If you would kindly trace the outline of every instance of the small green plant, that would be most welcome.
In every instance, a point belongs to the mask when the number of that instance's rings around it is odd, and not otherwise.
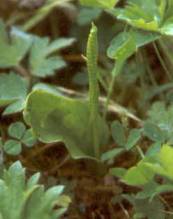
[[[101,118],[99,110],[99,88],[98,83],[99,73],[97,63],[98,52],[97,29],[95,25],[93,25],[88,38],[86,59],[89,79],[89,101],[82,101],[68,98],[61,96],[55,91],[50,92],[50,90],[38,88],[33,91],[28,97],[24,113],[26,122],[32,127],[34,131],[41,141],[49,143],[56,141],[62,141],[64,142],[72,157],[77,158],[93,158],[99,160],[105,161],[113,157],[123,151],[123,148],[117,148],[103,153],[100,146],[104,146],[108,140],[109,136],[106,120],[106,116],[109,103],[116,77],[120,74],[122,68],[127,60],[138,48],[147,44],[158,38],[156,35],[143,35],[137,31],[133,31],[121,33],[113,40],[109,47],[107,52],[108,56],[114,60],[116,60],[115,65],[111,73],[113,78],[108,91],[105,109],[103,114],[103,118]],[[123,145],[124,149],[128,150],[135,146],[140,137],[140,132],[137,130],[133,130],[130,134],[126,145]],[[42,113],[39,112],[42,107]],[[82,119],[83,123],[79,123]],[[85,142],[83,140],[85,135]]]
[[[73,158],[96,158],[103,161],[109,160],[125,150],[131,150],[137,143],[141,136],[141,131],[136,129],[131,130],[127,140],[122,130],[121,133],[117,123],[114,123],[112,127],[116,130],[113,133],[113,137],[116,143],[122,137],[122,141],[119,145],[120,147],[104,152],[106,153],[101,152],[101,145],[105,145],[109,136],[106,125],[106,116],[108,107],[113,90],[116,78],[120,74],[123,67],[127,61],[139,48],[148,44],[162,37],[158,33],[142,32],[139,30],[135,30],[131,29],[120,33],[113,39],[107,51],[108,57],[114,60],[115,64],[111,72],[112,80],[108,89],[106,105],[103,115],[103,119],[100,117],[98,107],[99,92],[98,81],[99,75],[97,63],[98,52],[97,29],[93,24],[88,39],[86,59],[89,79],[89,102],[85,101],[84,102],[63,97],[54,91],[52,94],[43,89],[37,89],[28,96],[27,102],[24,114],[25,114],[25,119],[32,128],[41,141],[47,142],[62,141],[64,142]],[[105,4],[101,1],[80,1],[85,5],[97,6],[111,11],[117,1],[111,1]],[[46,105],[47,107],[41,112],[43,113],[37,112]],[[121,10],[117,9],[119,13],[125,13]],[[80,124],[79,120],[83,120],[83,124]],[[52,101],[48,100],[52,97]],[[61,121],[61,117],[65,118]],[[57,124],[61,124],[57,128]],[[84,135],[85,137],[85,141],[83,141]],[[155,8],[157,5],[155,1]],[[126,8],[122,10],[128,10]]]
[[[111,125],[111,133],[114,141],[117,146],[117,147],[110,150],[102,154],[102,161],[109,161],[109,160],[114,158],[123,152],[132,150],[132,148],[136,147],[139,140],[141,139],[142,131],[141,129],[132,129],[130,130],[128,135],[127,136],[127,131],[119,121],[114,121]]]
[[[147,156],[143,155],[143,159],[139,161],[136,165],[128,169],[128,170],[116,168],[111,170],[110,173],[121,178],[122,182],[129,185],[134,186],[140,187],[142,189],[135,195],[125,195],[124,197],[134,205],[136,209],[135,214],[135,218],[142,218],[145,216],[150,219],[151,218],[165,218],[164,212],[160,212],[164,210],[164,206],[159,199],[160,195],[164,193],[173,191],[173,183],[172,185],[173,177],[173,173],[172,168],[173,162],[172,158],[173,154],[173,149],[171,146],[164,144],[160,150],[153,155]],[[150,209],[152,205],[157,206],[155,212],[151,213]],[[162,177],[164,183],[160,183],[162,182],[156,176]],[[146,206],[141,206],[146,202]]]
[[[86,166],[86,171],[94,170],[94,177],[99,179],[103,187],[114,190],[114,184],[125,184],[133,188],[114,197],[109,207],[112,215],[112,202],[119,203],[126,218],[143,219],[171,219],[172,209],[164,198],[165,192],[173,192],[173,173],[172,169],[173,145],[173,135],[172,77],[173,62],[172,58],[173,12],[173,0],[79,0],[80,5],[68,0],[46,0],[42,7],[31,13],[31,18],[25,21],[25,17],[22,13],[17,17],[4,21],[0,20],[0,46],[1,50],[0,59],[0,107],[2,107],[2,124],[0,124],[1,137],[0,148],[0,171],[4,168],[3,164],[15,158],[7,155],[18,155],[25,163],[30,162],[31,157],[39,154],[38,159],[50,149],[58,144],[53,144],[62,141],[73,159],[86,159],[81,163]],[[29,180],[25,180],[25,171],[19,162],[15,162],[8,170],[4,170],[0,182],[0,219],[34,219],[39,218],[48,219],[59,218],[67,210],[69,198],[62,195],[63,186],[56,186],[45,191],[43,186],[38,184],[39,174],[35,174]],[[54,13],[60,13],[54,10],[46,22],[51,24],[50,31],[45,35],[54,37],[41,36],[46,33],[32,28],[50,13],[55,6],[60,6],[59,10],[64,10],[57,19],[59,25],[64,14],[70,17],[67,26],[72,26],[68,34],[75,35],[76,39],[59,37],[63,35],[57,28]],[[76,81],[75,90],[70,90],[57,86],[57,82],[61,84],[62,74],[58,75],[59,69],[63,75],[63,86]],[[58,166],[56,159],[54,167],[44,172],[48,174],[60,169],[69,158],[69,154]],[[127,212],[123,205],[124,198],[133,206],[133,211]],[[82,202],[76,211],[88,213],[87,207]],[[41,148],[32,150],[31,156],[25,156],[28,151],[26,148],[35,147],[37,142]],[[64,50],[61,54],[61,49],[71,46],[76,40],[77,42],[71,51]],[[87,38],[86,52],[82,51],[85,43],[79,32]],[[68,67],[67,60],[70,60],[69,76],[62,69]],[[91,217],[103,216],[99,211]],[[63,21],[63,32],[66,26],[66,16]],[[16,22],[17,27],[9,27]],[[25,123],[24,125],[21,115],[22,111]],[[24,32],[30,29],[32,33]],[[23,147],[26,153],[21,153]],[[100,180],[106,171],[106,176]],[[89,35],[88,30],[92,22]],[[75,68],[71,67],[75,61]],[[83,92],[88,90],[88,94]],[[121,103],[125,107],[120,107]]]
[[[172,5],[172,1],[159,0],[159,1],[155,0],[151,1],[149,0],[145,2],[141,0],[128,0],[126,6],[121,10],[115,10],[115,16],[117,16],[117,18],[125,21],[134,27],[146,30],[158,32],[162,34],[172,35],[172,16],[171,11],[173,6]]]
[[[9,135],[12,139],[7,140],[3,145],[3,148],[6,153],[10,155],[17,155],[21,153],[22,149],[22,145],[24,145],[29,148],[33,146],[36,142],[38,140],[34,136],[31,129],[26,129],[26,126],[21,122],[15,122],[10,125],[8,129],[8,133]]]
[[[48,219],[56,219],[60,217],[67,209],[67,205],[63,201],[62,197],[62,193],[64,188],[63,186],[56,186],[49,189],[45,192],[44,186],[38,184],[38,181],[41,174],[37,173],[35,175],[31,176],[29,180],[25,180],[25,170],[19,161],[11,165],[8,170],[4,169],[3,174],[0,180],[0,197],[1,201],[0,206],[0,218],[5,219],[35,219],[39,218]]]
[[[34,131],[41,141],[48,143],[58,141],[63,141],[68,149],[72,157],[77,158],[85,158],[100,159],[100,147],[106,144],[108,139],[108,130],[107,125],[104,119],[99,115],[98,106],[98,97],[99,97],[97,61],[97,28],[93,25],[89,36],[87,50],[87,61],[89,77],[89,100],[81,100],[69,98],[60,95],[55,90],[51,92],[47,90],[39,88],[35,90],[28,96],[26,106],[24,113],[26,122],[32,127]]]

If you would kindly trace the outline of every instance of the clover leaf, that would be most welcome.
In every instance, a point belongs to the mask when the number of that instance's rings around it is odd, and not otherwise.
[[[140,140],[141,136],[141,130],[139,129],[131,129],[128,135],[127,135],[126,131],[127,131],[119,121],[114,121],[111,125],[111,130],[112,136],[114,141],[117,145],[118,146],[125,149],[125,150],[129,150],[133,148],[137,143]]]
[[[25,125],[21,122],[15,122],[17,123],[12,123],[9,128],[8,131],[9,136],[10,136],[19,140],[21,139],[24,134],[26,130],[26,129]]]
[[[21,141],[16,140],[12,140],[14,139],[6,141],[4,145],[3,146],[4,151],[8,154],[11,155],[15,155],[13,156],[20,154],[22,150],[22,146],[20,142]]]
[[[172,10],[173,8],[171,0],[168,4],[165,0],[158,0],[160,1],[154,0],[145,0],[147,1],[139,0],[128,0],[127,3],[123,9],[109,9],[110,13],[119,19],[125,21],[132,26],[143,30],[157,32],[161,34],[168,35],[173,35],[173,23]]]
[[[131,30],[131,31],[126,32],[122,32],[115,36],[111,42],[108,48],[107,53],[108,57],[118,60],[125,60],[135,53],[139,47],[143,46],[154,41],[160,37],[158,34],[154,33],[147,33],[143,31]]]
[[[154,176],[156,174],[169,179],[172,181],[173,179],[173,172],[172,168],[173,164],[173,158],[172,160],[173,154],[173,148],[170,146],[165,144],[165,146],[164,144],[158,153],[157,153],[153,156],[146,157],[140,161],[137,165],[132,167],[129,169],[128,169],[123,178],[123,179],[127,184],[132,185],[144,185],[152,181]]]
[[[36,142],[37,140],[33,133],[32,129],[27,129],[24,134],[21,140],[21,141],[25,146],[29,148],[32,147],[33,147],[33,146]]]
[[[32,147],[36,142],[36,138],[33,134],[31,129],[26,129],[26,126],[21,122],[17,122],[13,123],[9,126],[8,131],[9,136],[13,138],[8,140],[4,143],[3,147],[4,151],[8,154],[11,155],[17,155],[21,153],[22,149],[22,145],[24,145],[27,147]]]

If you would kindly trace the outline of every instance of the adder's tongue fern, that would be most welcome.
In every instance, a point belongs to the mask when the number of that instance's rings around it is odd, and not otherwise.
[[[98,130],[97,132],[98,127],[97,124],[98,124],[97,119],[98,121],[99,107],[99,94],[98,75],[97,58],[98,60],[98,47],[97,32],[97,28],[93,23],[90,32],[88,39],[87,46],[87,50],[86,54],[87,58],[87,66],[89,78],[89,94],[90,114],[90,122],[91,132],[93,136],[93,140],[95,153],[95,155],[98,159],[100,155],[99,148]]]

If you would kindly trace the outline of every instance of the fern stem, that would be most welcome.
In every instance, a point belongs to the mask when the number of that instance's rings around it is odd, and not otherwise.
[[[105,108],[104,115],[104,119],[106,119],[106,116],[108,109],[109,104],[111,97],[113,91],[116,78],[120,73],[124,64],[124,61],[118,60],[115,65],[113,69],[111,74],[113,75],[113,76],[110,86],[108,90],[107,98]]]

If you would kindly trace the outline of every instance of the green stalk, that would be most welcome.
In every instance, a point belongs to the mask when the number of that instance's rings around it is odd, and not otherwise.
[[[100,158],[99,141],[98,137],[98,133],[97,129],[98,129],[97,123],[98,125],[99,105],[99,94],[98,75],[98,69],[97,65],[98,53],[98,47],[97,32],[97,28],[93,23],[90,32],[88,39],[87,46],[87,66],[89,78],[89,99],[90,119],[91,130],[93,137],[94,149],[96,158]]]
[[[164,41],[164,39],[159,39],[158,41],[160,49],[162,50],[168,61],[169,64],[170,62],[171,66],[169,66],[171,70],[173,66],[172,54],[167,46]],[[170,38],[170,40],[173,40],[171,38]],[[173,42],[170,41],[170,42],[171,43]]]
[[[161,55],[156,43],[154,42],[153,41],[153,46],[155,50],[157,56],[166,74],[168,78],[168,79],[172,81],[172,77],[171,74],[168,69],[165,63],[165,62],[161,56]]]
[[[57,0],[53,1],[48,1],[40,8],[36,11],[36,14],[35,14],[28,20],[27,21],[22,27],[23,32],[24,31],[27,31],[34,27],[35,26],[49,14],[53,9],[59,5],[63,4],[70,1],[70,0]]]
[[[113,93],[113,89],[114,87],[115,81],[117,77],[120,73],[124,64],[125,61],[123,60],[117,60],[117,62],[116,62],[111,74],[112,74],[113,77],[109,88],[108,91],[108,93],[106,102],[104,114],[104,118],[106,119],[106,116],[108,108],[112,93]]]

